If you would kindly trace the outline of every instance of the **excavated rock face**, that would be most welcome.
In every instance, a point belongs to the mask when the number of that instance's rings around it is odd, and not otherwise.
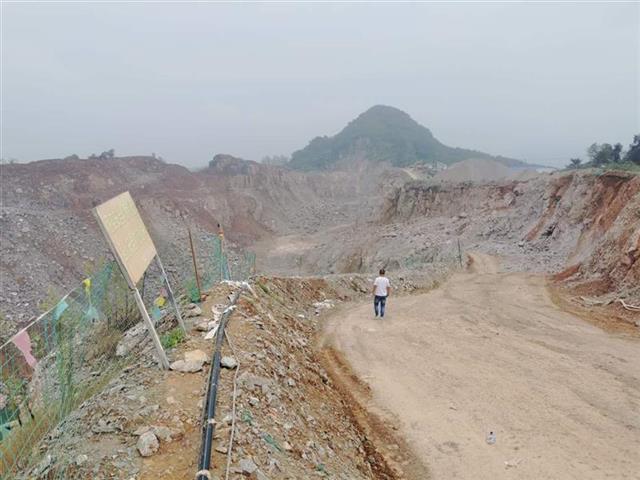
[[[640,300],[640,232],[640,177],[622,173],[612,172],[599,176],[585,179],[586,190],[578,217],[582,227],[575,249],[568,262],[571,266],[576,265],[575,274],[567,277],[573,283],[583,283],[591,286],[591,293],[601,294],[611,291],[628,289],[636,299]]]
[[[362,173],[336,172],[306,174],[235,158],[227,155],[216,156],[209,168],[196,173],[177,165],[168,164],[151,157],[132,157],[105,159],[85,159],[73,158],[0,166],[2,205],[0,212],[0,274],[11,287],[0,293],[0,310],[11,322],[22,323],[39,312],[37,305],[48,294],[60,296],[79,283],[96,264],[111,257],[108,248],[91,213],[94,206],[126,190],[131,191],[167,268],[171,273],[184,271],[190,264],[186,224],[191,226],[197,249],[204,256],[206,245],[198,245],[198,239],[205,235],[217,235],[219,223],[223,225],[228,241],[246,247],[260,238],[283,234],[312,232],[337,224],[350,222],[353,217],[367,218],[376,198],[382,195],[377,189],[381,171]]]
[[[209,163],[209,170],[214,173],[222,175],[247,175],[260,168],[260,164],[256,162],[246,160],[226,154],[216,154]]]
[[[539,176],[531,180],[479,185],[468,183],[430,184],[423,182],[410,182],[392,192],[386,199],[380,219],[382,225],[400,227],[414,235],[418,232],[431,231],[431,238],[438,242],[446,242],[446,236],[432,233],[438,219],[446,219],[466,245],[515,258],[522,257],[519,262],[522,269],[536,269],[542,263],[545,272],[558,272],[557,279],[576,285],[584,285],[590,293],[624,292],[632,298],[638,298],[639,271],[640,205],[640,176],[624,172],[607,172],[602,174],[587,171],[576,173],[563,173]],[[512,248],[515,243],[520,247],[522,255]]]
[[[240,159],[219,154],[203,172],[195,172],[148,157],[83,160],[75,158],[2,166],[2,210],[0,214],[0,272],[9,287],[0,293],[0,311],[14,324],[23,323],[39,312],[37,305],[48,294],[59,297],[85,277],[88,268],[111,256],[90,211],[93,206],[125,190],[131,191],[171,276],[189,275],[190,258],[185,221],[192,226],[197,251],[205,255],[207,246],[197,242],[205,235],[217,235],[219,222],[224,226],[227,240],[252,249],[258,240],[265,243],[257,258],[267,272],[309,274],[371,272],[383,266],[393,270],[419,269],[442,260],[455,261],[458,240],[463,251],[476,248],[505,258],[509,268],[545,272],[563,272],[563,278],[572,282],[590,282],[594,291],[602,292],[619,285],[630,288],[637,279],[637,177],[626,173],[561,173],[487,184],[409,181],[406,172],[381,165],[363,164],[359,170],[306,173]]]

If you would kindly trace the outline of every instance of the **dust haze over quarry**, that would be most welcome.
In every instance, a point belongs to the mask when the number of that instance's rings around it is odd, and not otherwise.
[[[602,470],[620,479],[638,472],[640,384],[637,348],[640,335],[640,175],[619,163],[543,173],[517,160],[446,146],[401,110],[377,106],[363,113],[338,133],[282,165],[255,162],[227,154],[215,154],[206,167],[195,171],[153,156],[120,157],[108,150],[99,155],[1,165],[0,265],[1,357],[11,382],[0,381],[2,424],[0,475],[18,479],[80,479],[98,475],[140,479],[191,477],[198,472],[203,426],[216,425],[209,474],[223,479],[228,465],[232,475],[259,479],[332,477],[348,479],[407,480],[431,478],[511,478],[514,471],[523,479],[580,477],[599,480]],[[172,369],[160,371],[149,335],[127,301],[128,287],[120,281],[91,209],[125,190],[131,193],[178,295],[188,334],[178,334],[175,315],[155,303],[165,295],[157,270],[148,269],[141,286],[147,304],[161,313],[155,325]],[[393,288],[384,320],[373,319],[370,295],[374,273],[385,266]],[[203,420],[211,383],[217,388],[215,423]],[[67,328],[68,311],[79,310],[82,328]],[[196,294],[191,243],[203,287]],[[220,333],[222,311],[227,311],[226,343]],[[216,365],[225,365],[215,383],[208,380]],[[221,341],[220,362],[213,355],[215,335]],[[31,343],[31,357],[21,354],[25,338]],[[498,432],[495,445],[485,442],[488,431]],[[97,319],[86,320],[88,308],[96,308]],[[104,298],[125,298],[110,305]],[[238,295],[234,310],[227,303]]]
[[[203,167],[216,152],[259,161],[265,155],[290,155],[316,136],[333,136],[358,114],[377,104],[396,106],[429,129],[442,144],[553,166],[563,166],[568,158],[584,155],[584,147],[595,141],[627,142],[638,129],[638,73],[635,63],[638,53],[638,4],[499,4],[261,5],[252,7],[220,4],[156,5],[146,4],[3,4],[3,157],[23,162],[43,158],[62,158],[75,153],[83,157],[113,148],[122,156],[156,153],[169,161],[193,168]],[[143,24],[156,25],[149,31],[140,31]]]
[[[209,479],[504,480],[635,478],[640,466],[640,140],[637,119],[637,23],[638,5],[456,4],[384,5],[185,4],[3,5],[3,113],[0,188],[0,478],[21,480],[104,479]],[[132,293],[91,210],[127,191],[162,262],[148,265]],[[371,286],[380,268],[385,268],[392,287],[384,318],[374,317]],[[125,222],[115,221],[129,252],[139,243]]]

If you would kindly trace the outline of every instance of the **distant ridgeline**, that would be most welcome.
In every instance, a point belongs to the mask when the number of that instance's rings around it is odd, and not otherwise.
[[[293,152],[289,167],[304,170],[331,169],[337,162],[360,158],[376,162],[386,161],[395,166],[401,167],[421,163],[438,163],[450,164],[472,158],[477,159],[492,159],[509,166],[525,166],[525,163],[514,159],[486,154],[478,151],[449,147],[439,142],[428,129],[416,122],[406,113],[393,107],[379,105],[371,108],[349,123],[343,130],[333,137],[316,137],[304,149]]]

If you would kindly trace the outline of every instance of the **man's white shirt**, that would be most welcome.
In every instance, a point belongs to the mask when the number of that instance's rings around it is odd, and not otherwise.
[[[374,283],[375,289],[375,296],[382,296],[386,297],[388,294],[388,290],[391,286],[388,278],[380,276],[375,279]]]

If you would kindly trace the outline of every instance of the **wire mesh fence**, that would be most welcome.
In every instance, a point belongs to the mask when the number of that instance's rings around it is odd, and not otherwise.
[[[224,246],[224,240],[223,236],[206,234],[199,238],[198,251],[196,255],[201,290],[207,290],[217,283],[224,280],[245,280],[255,272],[255,253],[247,251],[241,252],[234,251],[230,252]],[[195,272],[191,271],[178,282],[182,287],[181,291],[191,302],[198,302],[200,298]]]
[[[35,321],[20,331],[0,348],[0,476],[11,479],[17,471],[31,467],[32,449],[42,437],[71,411],[91,395],[108,379],[106,375],[112,366],[117,342],[124,331],[139,321],[139,314],[125,281],[116,265],[110,261],[94,275],[86,279],[76,288],[60,299]]]
[[[142,321],[133,296],[116,262],[108,262],[66,295],[49,303],[46,312],[16,334],[0,347],[0,479],[33,477],[17,474],[32,471],[40,459],[35,446],[72,411],[103,388],[116,375],[121,371],[128,359],[117,354],[117,346],[125,331]],[[198,262],[201,269],[203,289],[208,289],[221,280],[246,278],[254,270],[255,256],[251,254],[233,254],[230,262],[221,237],[210,235],[202,245],[203,254]],[[156,324],[171,311],[159,276],[151,269],[142,281],[141,290],[151,317]],[[182,302],[199,301],[195,278],[187,269],[180,269],[173,280]],[[65,473],[60,471],[46,478],[65,478]]]

